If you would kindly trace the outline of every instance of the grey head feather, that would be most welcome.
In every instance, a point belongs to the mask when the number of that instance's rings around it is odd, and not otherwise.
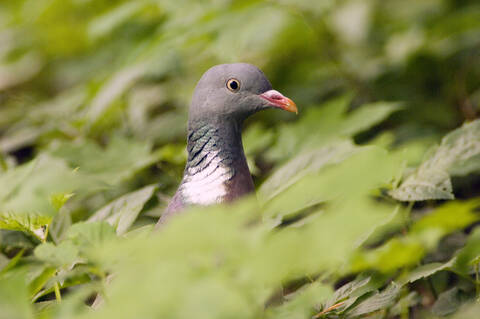
[[[202,122],[205,121],[211,122],[218,121],[222,122],[226,119],[237,120],[240,124],[245,118],[259,110],[270,106],[267,101],[258,96],[260,94],[272,89],[272,86],[262,71],[253,65],[245,63],[236,63],[234,64],[223,64],[214,66],[205,72],[197,84],[193,96],[189,112],[189,127],[195,128],[198,121]],[[238,91],[234,92],[230,91],[226,85],[229,79],[235,79],[239,81],[240,87]]]

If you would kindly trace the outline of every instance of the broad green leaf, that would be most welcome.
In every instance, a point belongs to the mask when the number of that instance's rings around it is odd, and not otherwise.
[[[397,188],[388,193],[394,198],[401,201],[417,201],[433,199],[431,200],[454,199],[453,191],[449,175],[447,172],[440,170],[431,169],[427,170],[421,170],[411,175]]]
[[[361,288],[368,284],[370,277],[366,277],[368,278],[354,280],[344,285],[335,291],[331,299],[326,302],[324,308],[326,309],[330,308],[335,305],[348,299],[352,301],[345,306],[342,303],[342,308],[345,309],[353,303],[360,296],[356,292]]]
[[[16,275],[13,276],[5,277],[0,278],[0,319],[27,319],[34,318],[32,309],[28,297],[28,292],[24,276]]]
[[[48,233],[48,228],[50,223],[53,217],[40,215],[30,214],[24,214],[2,213],[0,216],[0,229],[5,229],[10,230],[21,231],[30,235],[42,242],[46,240]]]
[[[406,237],[408,238],[394,238],[388,241],[383,245],[375,250],[367,251],[355,254],[352,261],[352,271],[360,271],[373,268],[383,272],[389,273],[398,270],[399,268],[411,265],[415,265],[425,254],[425,249],[420,240],[416,238]]]
[[[38,243],[35,237],[33,238],[26,233],[16,231],[0,229],[0,246],[2,250],[7,253],[16,252],[20,249],[20,250],[24,249],[29,250],[35,247]]]
[[[462,302],[462,293],[458,287],[454,287],[440,294],[434,305],[432,307],[432,312],[436,315],[441,316],[445,316],[454,313],[460,306]]]
[[[72,193],[58,193],[56,194],[52,194],[50,197],[50,201],[52,205],[56,210],[60,210],[69,199],[75,195]]]
[[[388,117],[392,113],[400,109],[397,103],[379,102],[365,105],[351,112],[347,113],[346,111],[351,99],[351,95],[346,95],[341,97],[331,100],[320,106],[308,109],[301,119],[291,124],[281,126],[278,139],[273,148],[267,154],[270,158],[277,159],[282,159],[290,157],[306,149],[317,148],[335,140],[349,138],[379,123]]]
[[[375,103],[367,104],[363,105],[349,114],[341,124],[340,130],[342,135],[349,136],[353,136],[353,135],[366,130],[370,128],[375,125],[380,123],[387,118],[393,113],[400,110],[400,104],[391,102],[377,102]]]
[[[311,315],[317,311],[319,303],[327,298],[332,294],[331,289],[327,286],[317,282],[308,284],[292,293],[284,297],[285,300],[281,306],[270,309],[267,312],[267,318],[311,318]]]
[[[462,176],[480,170],[480,119],[466,124],[461,127],[446,135],[442,140],[440,145],[429,151],[426,159],[417,169],[414,173],[407,177],[399,187],[389,192],[395,199],[403,201],[419,201],[433,199],[453,199],[454,197],[449,174],[453,176]]]
[[[157,186],[148,186],[134,192],[124,195],[103,207],[93,214],[89,219],[89,221],[106,221],[116,229],[117,235],[123,235],[135,221],[138,215],[147,201],[151,198]]]
[[[415,233],[428,232],[437,231],[439,236],[441,236],[466,227],[480,220],[479,214],[475,211],[480,205],[480,201],[476,200],[472,200],[468,201],[457,201],[444,204],[428,214],[427,214],[421,218],[412,225],[412,232]]]
[[[114,228],[106,222],[102,221],[100,222],[80,222],[75,224],[67,231],[66,238],[72,241],[80,250],[89,249],[103,244],[115,238],[116,238]]]
[[[41,260],[47,264],[50,264],[59,267],[69,266],[78,261],[78,249],[71,242],[65,241],[56,246],[51,243],[44,243],[36,247],[34,251],[35,257]]]
[[[269,200],[283,191],[304,177],[317,172],[326,166],[341,162],[356,152],[357,150],[353,144],[349,141],[334,144],[324,147],[306,152],[295,157],[275,171],[262,185],[258,191],[258,195],[261,201],[264,202]]]
[[[397,297],[400,291],[401,286],[393,282],[382,292],[378,292],[364,300],[356,306],[347,312],[347,318],[354,318],[386,308],[392,305]]]
[[[476,228],[472,234],[470,235],[464,248],[460,250],[457,256],[455,264],[455,270],[462,272],[460,273],[468,274],[473,268],[474,263],[478,264],[478,259],[480,256],[480,229]]]
[[[341,314],[348,310],[359,298],[375,289],[375,287],[369,287],[370,277],[362,279],[356,279],[344,285],[335,291],[334,295],[326,302],[322,308],[322,311],[315,316],[316,318],[324,316],[335,315]]]
[[[408,284],[424,278],[429,277],[440,271],[448,269],[454,265],[455,259],[451,259],[451,260],[445,263],[439,263],[439,262],[422,265],[412,270],[400,283],[402,285]]]
[[[352,148],[351,144],[347,143],[337,147],[325,148],[304,157],[300,156],[287,165],[284,170],[277,173],[272,177],[273,184],[278,186],[280,191],[274,190],[277,194],[273,193],[274,197],[265,204],[264,214],[265,218],[272,218],[276,220],[322,202],[348,197],[354,198],[373,191],[392,180],[397,173],[398,168],[397,159],[390,157],[386,151],[380,148],[374,147]],[[368,176],[364,175],[365,170],[372,173]],[[262,199],[261,192],[259,198]]]
[[[161,154],[151,152],[151,144],[147,142],[140,142],[124,138],[114,137],[103,150],[96,142],[88,140],[79,140],[74,143],[68,142],[53,145],[50,154],[55,157],[63,159],[69,164],[72,169],[77,168],[80,173],[91,175],[109,185],[115,185],[126,179],[130,178],[138,171],[158,160]]]
[[[53,158],[44,154],[40,154],[34,161],[17,167],[0,176],[0,210],[5,212],[26,213],[34,213],[51,216],[55,215],[57,211],[53,205],[57,205],[50,199],[59,194],[67,194],[75,192],[78,198],[92,192],[97,191],[105,187],[96,176],[87,175],[69,168],[63,160],[57,158]]]

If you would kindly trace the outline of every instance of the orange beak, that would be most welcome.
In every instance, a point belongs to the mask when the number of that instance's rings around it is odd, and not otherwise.
[[[284,96],[279,92],[275,90],[270,90],[261,94],[260,95],[260,96],[269,102],[271,106],[283,109],[284,110],[298,114],[298,110],[296,105],[292,100],[287,97]]]

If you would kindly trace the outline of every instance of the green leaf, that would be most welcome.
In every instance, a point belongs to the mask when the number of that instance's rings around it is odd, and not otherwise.
[[[48,233],[48,227],[52,220],[52,217],[32,214],[24,214],[2,213],[0,216],[0,229],[5,229],[10,230],[21,231],[30,235],[36,238],[43,243],[45,241]]]
[[[69,199],[75,195],[72,193],[55,193],[57,194],[52,194],[50,197],[50,201],[52,205],[57,211],[60,210]]]
[[[400,283],[402,286],[408,283],[411,283],[424,278],[429,277],[437,273],[437,272],[445,270],[450,268],[454,265],[455,259],[451,259],[451,260],[445,263],[439,263],[439,262],[422,265],[412,270]]]
[[[80,222],[75,224],[67,231],[66,238],[70,240],[81,250],[101,245],[115,238],[116,238],[115,231],[111,225],[103,221],[98,222]]]
[[[433,314],[440,316],[445,316],[451,314],[457,310],[460,306],[462,302],[462,298],[461,294],[462,294],[458,287],[454,287],[440,294],[438,298],[432,307]]]
[[[374,289],[375,288],[368,289],[367,285],[371,278],[367,277],[368,278],[358,279],[354,280],[344,285],[335,291],[334,295],[328,300],[322,308],[324,313],[330,312],[337,313],[341,313],[343,312],[356,302],[358,298]]]
[[[332,293],[330,287],[314,281],[313,283],[307,284],[294,292],[284,297],[285,300],[281,306],[267,310],[267,318],[283,318],[287,319],[292,317],[299,318],[310,318],[312,314],[318,306],[319,302],[329,297]]]
[[[148,186],[131,193],[129,193],[120,197],[100,209],[89,218],[89,221],[106,221],[116,229],[117,235],[123,235],[135,221],[138,215],[146,203],[152,196],[157,186]]]
[[[469,237],[465,246],[459,252],[457,256],[455,265],[455,269],[461,273],[465,274],[469,274],[472,269],[474,263],[478,263],[478,259],[480,256],[480,228],[476,228],[473,232]]]
[[[265,128],[262,124],[256,123],[250,126],[249,126],[247,130],[243,133],[242,137],[242,141],[244,146],[244,150],[246,155],[253,155],[258,153],[264,150],[269,147],[274,139],[274,133],[271,129]]]
[[[9,260],[9,259],[2,260],[2,263],[5,262],[3,265],[0,265],[0,275],[1,275],[9,271],[9,270],[14,268],[18,263],[24,254],[25,250],[26,249],[21,249],[13,258]],[[1,257],[4,257],[2,254]]]
[[[349,136],[353,136],[353,135],[366,130],[388,118],[391,114],[401,109],[400,104],[398,103],[381,101],[373,103],[365,104],[359,107],[359,108],[348,114],[344,121],[342,121],[340,129],[342,135]]]
[[[75,192],[78,199],[87,194],[98,190],[106,186],[98,181],[97,177],[83,174],[68,167],[64,160],[53,158],[45,154],[41,154],[34,160],[29,163],[19,166],[11,170],[0,176],[0,211],[24,213],[37,213],[52,216],[58,212],[52,205],[52,198],[60,194],[67,194]]]
[[[39,293],[52,278],[56,276],[57,268],[45,265],[42,265],[35,268],[29,276],[31,276],[29,283],[29,288],[30,294],[32,298],[32,301],[35,301],[39,297]]]
[[[34,251],[35,257],[44,262],[58,267],[70,266],[71,265],[79,260],[77,247],[71,242],[66,241],[61,243],[57,246],[51,243],[44,243],[36,247]]]
[[[426,160],[420,165],[414,173],[407,177],[399,187],[391,191],[390,195],[398,200],[405,201],[419,201],[433,199],[452,199],[454,198],[449,174],[455,176],[462,176],[480,170],[480,119],[469,123],[468,123],[446,135],[438,146],[428,152]]]
[[[77,168],[79,173],[90,175],[110,185],[115,185],[133,176],[136,172],[157,161],[162,154],[151,153],[151,144],[148,142],[140,142],[130,139],[119,137],[114,137],[103,150],[96,142],[88,140],[80,140],[75,143],[67,142],[54,145],[50,151],[51,156],[63,159],[69,164],[72,169]]]
[[[363,279],[357,279],[350,282],[344,285],[335,291],[335,292],[332,298],[325,304],[325,308],[328,308],[339,302],[344,300],[352,296],[358,289],[363,287],[368,284],[371,278],[367,277]]]
[[[464,201],[456,201],[444,204],[428,214],[427,214],[421,218],[412,225],[412,232],[416,233],[438,231],[438,237],[466,227],[480,220],[479,214],[475,211],[480,205],[480,201],[475,199],[476,200]]]
[[[349,141],[345,141],[341,143],[337,143],[317,149],[306,152],[298,155],[276,170],[261,186],[257,193],[261,201],[265,202],[269,200],[297,182],[302,178],[316,172],[329,165],[339,163],[356,152],[357,148]]]
[[[389,156],[385,150],[377,147],[366,147],[358,148],[352,147],[350,143],[344,143],[336,147],[324,148],[297,158],[273,175],[271,180],[267,181],[269,196],[274,196],[265,203],[264,216],[275,221],[281,220],[285,216],[297,213],[304,209],[323,202],[348,197],[353,198],[369,193],[387,183],[397,174],[398,167],[397,160]],[[264,200],[263,194],[264,186],[262,186],[259,196],[260,200]],[[277,189],[269,190],[270,185],[278,185]],[[373,172],[367,176],[361,173],[366,171]]]
[[[449,174],[446,171],[430,169],[428,170],[420,170],[407,178],[399,187],[389,192],[390,195],[394,198],[401,201],[412,201],[433,200],[454,199],[452,187]]]
[[[130,2],[124,3],[110,10],[105,14],[104,14],[90,22],[88,29],[89,36],[93,38],[93,39],[106,36],[115,28],[121,24],[129,20],[147,5],[150,3],[147,1],[139,1],[135,2]]]
[[[374,268],[386,273],[389,273],[397,270],[401,267],[415,264],[423,257],[425,250],[420,240],[416,238],[407,237],[405,238],[393,238],[374,250],[367,251],[354,255],[351,267],[352,267],[352,271],[362,271],[367,269]]]
[[[24,277],[19,275],[13,275],[15,276],[4,277],[0,277],[0,319],[28,319],[33,318],[33,312],[29,301],[27,288]]]
[[[386,308],[392,305],[397,297],[400,291],[401,286],[400,286],[394,282],[381,292],[378,292],[364,300],[359,304],[347,312],[347,318],[354,318]]]
[[[335,140],[348,138],[368,129],[384,120],[392,113],[400,109],[398,103],[380,102],[364,105],[353,111],[348,113],[346,112],[352,97],[351,95],[345,95],[340,97],[333,99],[318,107],[312,107],[306,110],[301,119],[291,124],[281,125],[279,132],[279,136],[274,146],[267,154],[269,158],[277,160],[291,157],[295,154],[307,149],[317,148]]]

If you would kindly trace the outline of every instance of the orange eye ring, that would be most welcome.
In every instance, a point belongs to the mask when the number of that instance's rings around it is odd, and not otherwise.
[[[229,79],[226,84],[227,89],[228,89],[233,92],[237,92],[240,88],[240,81],[234,78],[230,79]]]

